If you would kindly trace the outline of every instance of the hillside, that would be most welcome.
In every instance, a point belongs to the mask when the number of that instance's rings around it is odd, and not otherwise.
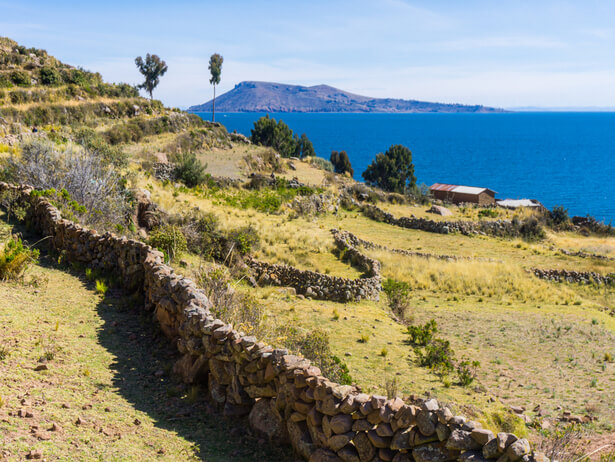
[[[354,94],[325,85],[318,85],[309,87],[267,82],[244,81],[236,85],[234,89],[216,98],[216,110],[220,112],[381,112],[404,113],[447,112],[504,112],[504,110],[477,105],[473,106],[457,104],[449,104],[387,98],[373,98]],[[212,108],[212,101],[203,104],[192,106],[187,110],[190,112],[210,112]]]
[[[47,460],[78,458],[82,460],[294,460],[319,446],[329,448],[324,459],[341,460],[429,461],[415,456],[433,449],[440,460],[485,461],[480,452],[462,453],[451,435],[450,423],[471,448],[481,448],[468,439],[475,430],[489,440],[488,430],[527,437],[535,447],[559,448],[566,442],[569,459],[552,452],[556,460],[575,460],[582,453],[613,441],[615,380],[615,239],[611,229],[552,225],[548,213],[445,204],[451,216],[430,214],[431,198],[389,194],[335,174],[322,159],[285,159],[272,150],[228,134],[224,127],[140,97],[133,86],[106,84],[100,76],[59,62],[42,50],[28,49],[0,38],[0,257],[7,247],[10,234],[22,236],[27,245],[41,249],[41,257],[21,277],[0,279],[0,360],[0,458],[19,460],[39,449]],[[116,195],[102,198],[124,207],[100,229],[75,198],[79,188],[89,190],[94,182],[40,187],[24,195],[36,214],[28,214],[3,182],[23,183],[26,172],[11,168],[11,161],[23,159],[34,141],[64,160],[73,150],[103,161],[104,172],[118,178]],[[188,153],[206,165],[207,176],[191,188],[168,160],[182,163]],[[58,208],[63,218],[97,230],[88,234],[61,219],[41,205],[44,201]],[[449,221],[477,232],[437,232]],[[426,408],[428,398],[438,398],[441,414]],[[497,449],[487,460],[512,462]],[[413,418],[390,409],[403,403]],[[307,357],[316,368],[297,360],[286,352]],[[274,446],[290,442],[295,451]],[[513,444],[510,434],[496,439]],[[382,219],[388,212],[399,220]]]

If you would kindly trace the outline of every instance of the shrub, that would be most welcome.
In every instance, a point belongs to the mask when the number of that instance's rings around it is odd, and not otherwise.
[[[194,153],[180,153],[175,156],[174,161],[176,165],[174,172],[176,178],[184,183],[187,187],[193,187],[205,183],[207,179],[207,176],[205,172],[207,165],[202,163],[196,156]]]
[[[568,224],[570,220],[567,209],[562,206],[554,206],[552,210],[549,213],[549,218],[551,222],[554,227],[559,227]]]
[[[466,359],[458,363],[456,367],[456,371],[458,376],[459,382],[461,386],[469,386],[476,379],[477,375],[477,370],[480,365],[479,361],[470,361]]]
[[[150,234],[148,243],[152,246],[163,252],[167,261],[171,261],[179,254],[187,250],[187,243],[186,238],[182,232],[181,228],[174,225],[167,225],[154,229]]]
[[[91,128],[82,128],[75,134],[75,141],[82,146],[101,158],[105,163],[114,165],[118,167],[125,167],[128,163],[128,156],[123,150],[116,146],[112,146],[106,142],[103,136]]]
[[[403,320],[408,316],[409,304],[410,287],[408,283],[388,278],[383,282],[383,290],[387,295],[389,306],[395,315],[399,317]]]
[[[338,151],[332,151],[330,158],[330,161],[334,168],[334,172],[338,174],[345,174],[347,171],[351,177],[354,173],[354,171],[348,156],[345,151],[336,152]]]
[[[0,205],[6,210],[7,216],[7,222],[11,223],[10,222],[11,218],[14,217],[19,221],[23,220],[25,217],[27,212],[25,207],[21,204],[20,199],[20,194],[18,191],[10,190],[6,190],[0,193]]]
[[[348,384],[352,383],[352,379],[349,373],[348,367],[337,357],[332,354],[331,350],[329,337],[327,333],[319,329],[307,332],[294,329],[290,329],[287,333],[285,346],[291,350],[300,354],[311,361],[316,367],[320,368],[324,376],[335,382],[343,384]]]
[[[24,71],[16,70],[12,72],[11,71],[10,77],[11,81],[16,85],[21,86],[30,86],[31,84],[31,79],[30,75],[26,72]]]
[[[450,342],[446,340],[435,338],[423,348],[425,349],[416,348],[415,351],[419,365],[427,367],[441,374],[445,374],[453,370],[453,363],[454,353],[450,346]]]
[[[438,330],[436,321],[432,319],[423,326],[414,326],[412,325],[407,327],[407,332],[410,337],[409,343],[415,346],[425,346],[429,344],[432,340],[435,334]]]
[[[260,241],[258,234],[255,228],[251,226],[246,226],[229,232],[228,238],[233,244],[234,249],[237,249],[241,255],[245,255],[251,252],[255,248],[257,247]]]
[[[535,241],[544,239],[546,236],[545,232],[542,226],[539,221],[536,217],[531,216],[527,218],[520,224],[519,228],[519,232],[522,237],[527,241]]]
[[[483,209],[479,210],[478,215],[479,218],[497,218],[499,215],[498,211],[494,209],[490,208],[488,209]]]
[[[48,140],[31,140],[22,144],[22,156],[7,159],[7,175],[12,182],[29,184],[39,190],[66,191],[72,203],[70,207],[80,214],[80,218],[86,224],[105,229],[115,229],[116,224],[125,222],[128,206],[121,176],[112,165],[108,165],[90,150],[74,144],[68,144],[63,150]]]
[[[16,280],[20,278],[32,262],[36,262],[39,256],[39,249],[32,250],[24,246],[21,239],[13,236],[8,239],[0,251],[0,280]]]
[[[62,83],[62,77],[58,71],[55,67],[45,66],[39,70],[40,82],[43,85],[53,86],[58,85]]]
[[[334,172],[334,168],[333,164],[329,161],[323,158],[319,157],[310,157],[309,160],[310,164],[322,170],[324,170],[330,172]]]

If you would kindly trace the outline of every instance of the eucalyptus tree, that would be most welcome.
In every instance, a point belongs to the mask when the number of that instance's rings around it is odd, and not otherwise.
[[[223,58],[220,54],[216,53],[210,56],[209,67],[211,77],[209,81],[213,86],[214,96],[213,95],[212,114],[212,121],[215,121],[215,91],[216,85],[220,83],[222,70]]]
[[[143,84],[138,85],[138,88],[146,90],[149,94],[151,99],[153,99],[153,91],[159,83],[160,79],[166,72],[168,68],[165,62],[157,55],[151,55],[148,53],[144,61],[140,56],[135,59],[135,63],[140,73],[144,76],[145,80]]]

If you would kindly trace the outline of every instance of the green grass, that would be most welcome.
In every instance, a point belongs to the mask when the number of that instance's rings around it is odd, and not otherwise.
[[[118,461],[123,460],[216,461],[289,460],[287,451],[260,445],[256,439],[245,434],[245,422],[228,420],[214,413],[202,398],[203,390],[196,390],[176,381],[171,375],[172,366],[177,357],[166,340],[153,326],[148,315],[139,315],[139,302],[129,298],[109,295],[103,300],[96,294],[95,285],[80,272],[54,266],[50,258],[43,256],[40,264],[31,269],[28,276],[45,282],[36,287],[22,284],[0,282],[0,346],[7,351],[0,360],[0,449],[8,460],[22,460],[31,449],[41,449],[46,460]],[[16,413],[23,408],[31,409],[33,418],[20,418]],[[46,364],[47,370],[34,371],[40,364]],[[74,424],[79,417],[86,422],[81,425]],[[48,431],[54,424],[60,427],[58,431]],[[33,426],[38,426],[38,433],[30,431]]]

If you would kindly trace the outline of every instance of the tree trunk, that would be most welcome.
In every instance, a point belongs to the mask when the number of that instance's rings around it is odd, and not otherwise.
[[[213,87],[214,91],[213,101],[212,108],[212,122],[215,122],[215,87],[216,89],[215,83]]]

